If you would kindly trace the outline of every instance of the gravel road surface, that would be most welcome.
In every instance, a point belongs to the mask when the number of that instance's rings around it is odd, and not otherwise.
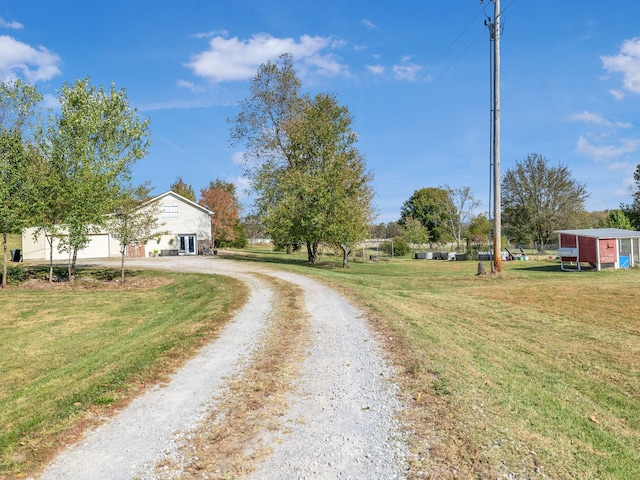
[[[405,476],[407,450],[395,417],[400,407],[395,394],[396,388],[390,381],[391,371],[384,361],[380,349],[365,320],[348,302],[334,291],[304,276],[261,268],[255,265],[208,257],[161,257],[150,259],[128,260],[126,266],[228,275],[247,283],[251,292],[248,302],[222,331],[219,338],[207,346],[172,377],[169,383],[150,390],[105,424],[87,433],[80,442],[60,454],[46,469],[39,479],[114,480],[176,478],[176,472],[165,475],[155,467],[164,459],[173,458],[188,435],[205,417],[225,388],[226,379],[241,372],[244,362],[258,346],[258,341],[273,307],[273,292],[255,273],[270,275],[299,286],[303,291],[305,307],[310,316],[312,344],[288,397],[289,411],[279,421],[280,428],[263,433],[263,438],[272,448],[272,453],[246,479],[399,479]]]

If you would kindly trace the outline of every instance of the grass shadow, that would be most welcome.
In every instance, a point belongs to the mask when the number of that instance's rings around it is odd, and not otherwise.
[[[8,269],[8,281],[12,284],[18,284],[32,279],[44,281],[48,281],[50,273],[50,264],[18,264]],[[93,278],[99,281],[108,282],[120,279],[121,273],[119,269],[109,268],[96,268],[99,264],[78,264],[76,271],[76,278],[88,277]],[[53,282],[68,282],[68,266],[65,264],[53,264]],[[126,274],[127,278],[136,276],[136,271],[126,270]]]
[[[278,252],[267,255],[250,252],[237,253],[233,252],[222,252],[217,255],[221,258],[228,259],[242,262],[246,262],[277,265],[300,266],[314,268],[326,268],[331,269],[341,267],[341,263],[337,263],[321,262],[317,264],[313,264],[302,258],[292,255]]]
[[[535,272],[544,272],[557,273],[561,273],[562,271],[559,264],[541,265],[529,266],[523,262],[519,262],[523,264],[512,268],[512,270],[526,271]]]

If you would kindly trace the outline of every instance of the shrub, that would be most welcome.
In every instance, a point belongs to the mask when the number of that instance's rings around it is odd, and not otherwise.
[[[392,248],[393,250],[393,255],[398,256],[404,256],[410,253],[411,249],[409,245],[404,238],[400,237],[394,237],[393,243],[390,241],[386,241],[381,245],[380,249],[384,252],[390,255],[392,254]]]

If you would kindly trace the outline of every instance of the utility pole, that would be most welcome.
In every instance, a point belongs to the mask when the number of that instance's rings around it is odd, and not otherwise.
[[[490,38],[493,43],[493,107],[492,130],[493,135],[492,158],[493,169],[494,217],[493,240],[493,258],[492,271],[498,273],[502,271],[501,238],[501,194],[500,161],[500,35],[501,31],[500,4],[500,0],[491,0],[494,4],[494,16],[493,21],[486,22],[490,30]]]

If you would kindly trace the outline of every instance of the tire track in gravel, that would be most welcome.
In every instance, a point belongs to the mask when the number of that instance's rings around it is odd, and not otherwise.
[[[279,422],[280,428],[260,434],[260,441],[271,446],[272,454],[246,478],[253,479],[325,479],[348,478],[386,479],[404,478],[407,450],[394,417],[400,407],[390,377],[392,373],[384,361],[382,354],[363,317],[345,300],[334,291],[304,276],[216,258],[171,257],[162,259],[128,260],[127,266],[190,272],[224,274],[246,281],[252,291],[248,303],[224,329],[219,339],[209,345],[174,376],[166,387],[156,388],[139,398],[108,423],[89,433],[77,445],[62,453],[46,470],[40,480],[75,479],[112,479],[155,478],[154,466],[164,458],[172,456],[189,431],[193,430],[214,406],[216,397],[224,387],[225,378],[239,374],[242,368],[242,359],[253,351],[271,310],[271,291],[250,273],[255,272],[273,276],[296,285],[304,290],[304,303],[310,317],[312,345],[287,398],[289,410]]]

